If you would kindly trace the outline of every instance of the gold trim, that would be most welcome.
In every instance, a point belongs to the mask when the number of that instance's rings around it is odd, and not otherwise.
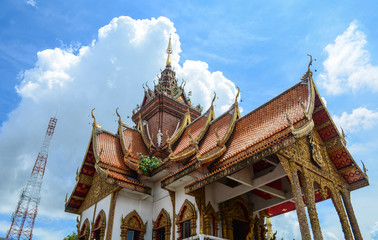
[[[169,143],[167,139],[167,142],[170,147],[171,146],[177,141],[184,131],[187,125],[190,124],[191,119],[189,111],[188,110],[185,114],[183,122],[179,130],[172,136],[170,138]],[[168,134],[167,135],[168,137]]]
[[[295,138],[298,139],[302,137],[306,136],[312,131],[314,127],[314,123],[312,119],[311,120],[306,122],[302,127],[296,129],[293,127],[292,126],[291,131]]]
[[[165,240],[170,240],[171,232],[171,226],[172,226],[171,222],[170,217],[167,211],[163,208],[157,216],[155,221],[153,221],[153,239],[156,239],[157,230],[163,228],[165,229]],[[160,218],[160,222],[159,220]]]
[[[144,239],[144,235],[146,231],[147,222],[143,224],[143,222],[141,218],[138,213],[135,210],[131,212],[124,218],[122,218],[121,231],[121,240],[126,240],[127,238],[127,232],[129,229],[139,231],[140,233],[139,239]]]
[[[201,131],[195,139],[190,139],[190,142],[197,143],[201,141],[208,129],[210,125],[211,121],[215,119],[215,116],[213,107],[213,103],[215,99],[216,95],[214,95],[214,97],[210,107],[207,112],[208,112],[208,114],[206,122],[204,126]],[[173,155],[173,153],[169,155],[169,158],[174,161],[178,161],[191,156],[192,155],[197,152],[196,150],[196,146],[192,144],[190,144],[190,147],[185,150],[178,155]],[[189,129],[188,131],[188,137],[191,138],[189,135],[190,135]]]
[[[83,224],[80,229],[80,232],[78,232],[78,239],[80,239],[84,237],[84,240],[89,240],[90,234],[90,223],[88,219],[89,218],[86,218],[83,223]]]
[[[106,233],[106,240],[111,240],[112,238],[112,234],[114,219],[115,208],[116,202],[120,189],[115,191],[114,191],[111,196],[111,198],[109,210],[109,214],[108,225],[107,227],[108,229]]]
[[[180,209],[179,213],[177,217],[176,226],[177,224],[178,229],[179,239],[182,239],[182,226],[181,224],[186,221],[190,221],[191,229],[191,236],[195,236],[196,234],[196,225],[197,215],[196,210],[194,206],[189,200],[185,199],[184,203],[183,204]]]
[[[96,119],[93,113],[93,112],[95,109],[94,107],[91,111],[91,115],[93,119],[93,123],[92,124],[94,128],[101,128],[101,127],[96,121]]]
[[[151,148],[152,144],[152,140],[147,138],[147,136],[145,134],[143,125],[142,120],[141,114],[139,112],[139,116],[138,127],[137,127],[138,129],[141,133],[143,141],[149,150]]]
[[[219,157],[227,150],[226,146],[221,146],[223,147],[218,147],[211,152],[203,156],[199,157],[198,156],[198,161],[202,164],[200,165],[210,162],[210,161]]]
[[[106,216],[104,211],[102,209],[97,215],[93,224],[92,233],[92,239],[97,240],[104,240],[105,236],[106,224]],[[96,230],[100,230],[100,239],[95,239],[95,231],[98,231]],[[100,218],[99,223],[99,224],[96,228],[96,224],[99,218]]]

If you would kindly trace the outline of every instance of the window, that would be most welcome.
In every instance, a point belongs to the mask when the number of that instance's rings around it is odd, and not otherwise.
[[[191,226],[190,221],[186,221],[182,223],[182,238],[186,238],[190,237],[191,233]]]
[[[133,212],[129,213],[126,217],[122,219],[121,230],[121,240],[136,240],[143,239],[144,235],[146,231],[146,224],[144,224],[138,213],[134,210]]]
[[[101,230],[99,229],[95,231],[94,234],[94,240],[100,240],[100,236]]]
[[[139,238],[139,233],[138,231],[130,230],[128,231],[127,232],[127,240],[138,240]]]
[[[157,230],[156,233],[156,240],[165,240],[165,228],[161,228]]]

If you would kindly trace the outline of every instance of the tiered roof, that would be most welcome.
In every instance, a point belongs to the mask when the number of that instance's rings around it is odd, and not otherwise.
[[[326,145],[327,152],[335,167],[350,186],[351,190],[368,185],[368,180],[365,169],[361,170],[347,150],[344,135],[340,134],[323,103],[312,78],[310,67],[300,82],[266,103],[241,118],[236,95],[235,102],[227,112],[217,118],[214,115],[213,104],[215,97],[209,109],[202,115],[191,121],[193,112],[189,107],[187,112],[183,116],[175,131],[166,139],[164,147],[157,148],[153,143],[149,132],[139,115],[137,128],[131,127],[123,123],[118,113],[119,121],[117,135],[101,128],[97,123],[94,116],[93,129],[87,151],[80,169],[77,175],[77,183],[71,195],[66,204],[66,211],[77,212],[90,188],[92,179],[96,172],[107,182],[120,187],[145,194],[151,194],[151,188],[141,182],[141,176],[151,177],[159,173],[165,172],[161,176],[161,186],[168,189],[176,181],[186,176],[191,176],[192,181],[185,185],[185,191],[189,194],[207,185],[239,171],[252,163],[256,165],[254,169],[268,169],[273,163],[261,160],[292,144],[310,129],[315,129]],[[145,156],[165,156],[158,168],[147,174],[139,171],[139,153]],[[154,101],[153,93],[147,91],[143,102],[145,106]],[[165,98],[172,103],[177,103],[177,95],[164,94]],[[257,189],[251,192],[263,198],[273,197]],[[283,188],[280,184],[272,182],[267,186],[279,190]],[[268,210],[274,216],[277,207]],[[185,102],[185,95],[182,91],[181,100]],[[289,208],[290,202],[281,205]],[[199,171],[203,174],[192,174]]]

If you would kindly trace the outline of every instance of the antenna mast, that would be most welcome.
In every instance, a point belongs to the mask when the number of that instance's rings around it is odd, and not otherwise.
[[[29,240],[32,239],[32,234],[40,200],[40,192],[43,178],[47,161],[48,153],[53,134],[56,126],[57,118],[51,117],[45,136],[43,144],[37,158],[28,182],[25,188],[22,190],[19,201],[17,205],[15,213],[12,215],[11,222],[12,220],[11,226],[6,237],[8,239],[25,239]]]

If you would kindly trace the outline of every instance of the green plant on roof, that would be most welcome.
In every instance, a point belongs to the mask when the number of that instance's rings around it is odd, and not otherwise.
[[[152,157],[146,156],[140,153],[137,154],[140,159],[139,162],[139,167],[140,171],[141,171],[145,174],[146,174],[150,173],[154,168],[155,170],[160,163],[161,163],[161,159],[158,158],[153,156]]]

